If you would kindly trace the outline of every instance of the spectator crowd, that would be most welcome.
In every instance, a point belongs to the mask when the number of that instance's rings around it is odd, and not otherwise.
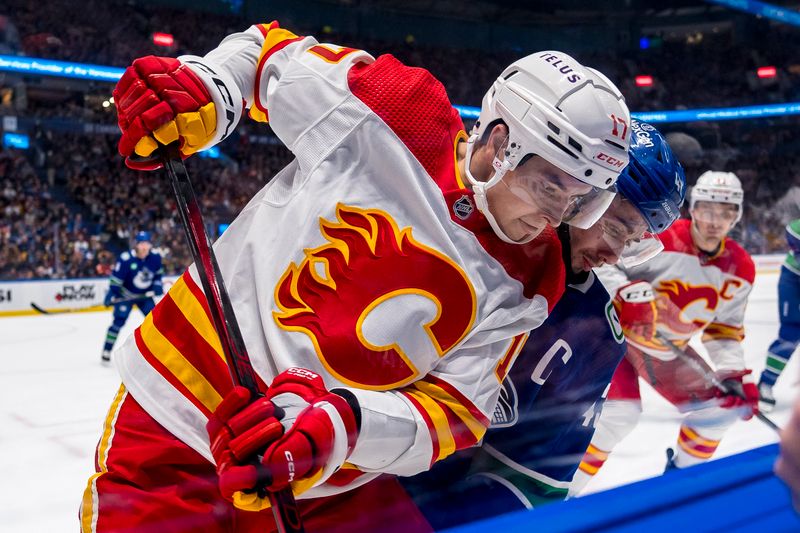
[[[0,153],[0,279],[106,276],[113,265],[115,254],[129,247],[131,236],[142,228],[152,232],[168,273],[180,273],[190,261],[169,185],[160,174],[137,173],[126,168],[116,152],[116,134],[65,133],[41,126],[32,135],[30,150],[3,149]],[[658,48],[619,55],[611,51],[575,54],[586,64],[596,66],[619,84],[633,110],[643,110],[744,104],[800,100],[800,67],[792,68],[794,44],[800,44],[800,30],[774,30],[755,43],[736,43],[728,36],[709,35],[701,44],[666,42]],[[8,0],[6,12],[0,6],[0,45],[5,53],[123,66],[143,54],[205,53],[230,32],[240,30],[249,23],[233,15],[224,16],[172,10],[111,1],[87,0],[78,10],[70,0],[48,0],[47,10],[23,0]],[[705,169],[735,171],[745,186],[745,212],[735,234],[752,254],[783,251],[783,224],[800,213],[800,118],[785,117],[746,121],[662,125],[686,169],[690,185]],[[187,161],[212,236],[217,236],[219,225],[230,222],[257,190],[291,159],[291,154],[262,125],[241,124],[237,135],[222,144],[220,159],[193,157]],[[479,106],[483,93],[503,67],[519,56],[521,52],[434,48],[410,42],[397,43],[377,42],[339,35],[327,28],[320,37],[377,52],[391,52],[407,63],[430,69],[444,84],[453,102]],[[0,84],[0,112],[43,121],[54,118],[71,120],[79,131],[86,122],[115,123],[114,107],[98,105],[111,89],[104,86],[66,93],[61,100],[25,98],[22,106],[4,95]],[[744,73],[762,64],[779,65],[778,81],[763,82]],[[174,33],[177,44],[169,50],[155,46],[150,37],[155,30]],[[650,88],[636,87],[631,80],[638,73],[652,74],[657,82]],[[295,28],[297,32],[321,33],[313,28]]]

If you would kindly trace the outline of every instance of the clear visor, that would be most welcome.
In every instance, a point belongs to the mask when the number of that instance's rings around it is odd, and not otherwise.
[[[612,187],[608,189],[600,189],[592,186],[592,190],[585,194],[572,199],[562,219],[564,223],[580,229],[587,229],[594,225],[603,215],[616,196],[616,188]]]
[[[539,216],[547,219],[550,225],[556,226],[563,222],[584,229],[592,226],[602,215],[611,203],[616,193],[613,189],[605,190],[594,187],[560,170],[543,159],[530,157],[518,165],[511,174],[505,175],[503,182],[515,196],[530,206],[535,207]],[[496,163],[501,160],[497,157]]]
[[[627,242],[624,247],[619,259],[619,263],[624,267],[628,268],[640,265],[651,259],[660,253],[664,249],[663,244],[658,235],[650,232],[646,231],[640,239]]]
[[[732,225],[738,220],[741,208],[738,204],[701,201],[696,202],[691,211],[692,217],[706,223],[715,223]]]
[[[647,222],[638,210],[631,203],[619,198],[610,211],[597,222],[597,227],[602,233],[602,238],[610,251],[618,258],[618,262],[625,267],[632,267],[641,264],[655,256],[664,248],[659,236],[649,231]]]

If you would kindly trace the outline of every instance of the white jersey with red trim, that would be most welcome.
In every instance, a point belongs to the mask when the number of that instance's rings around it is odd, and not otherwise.
[[[694,243],[691,234],[691,221],[683,219],[676,221],[670,229],[660,235],[665,248],[658,256],[638,266],[626,269],[620,266],[604,267],[597,272],[611,294],[615,294],[618,288],[630,281],[644,280],[650,283],[656,292],[658,313],[657,328],[659,333],[679,346],[685,345],[694,334],[703,332],[702,340],[718,370],[739,370],[745,368],[743,351],[741,345],[744,335],[744,314],[755,276],[755,265],[748,253],[732,239],[725,238],[716,254],[709,255],[699,250]],[[649,354],[667,361],[675,355],[658,340],[648,342],[629,336],[626,340]]]
[[[423,69],[407,67],[389,55],[375,59],[363,51],[317,43],[312,37],[300,38],[272,23],[230,36],[204,58],[180,58],[209,75],[223,71],[233,85],[208,87],[215,99],[243,97],[252,117],[268,123],[297,158],[277,175],[249,203],[214,246],[252,363],[263,386],[289,367],[305,367],[322,375],[328,388],[348,387],[361,403],[362,423],[359,439],[345,467],[301,496],[323,496],[362,484],[381,472],[412,476],[459,449],[473,445],[483,436],[504,377],[528,332],[541,324],[563,291],[564,275],[559,241],[550,229],[529,245],[508,245],[495,236],[457,172],[456,145],[467,136],[440,83]],[[147,412],[172,433],[211,461],[205,422],[232,385],[196,272],[192,266],[114,356],[126,387]]]

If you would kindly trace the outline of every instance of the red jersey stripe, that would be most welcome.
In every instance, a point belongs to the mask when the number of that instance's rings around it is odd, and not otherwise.
[[[153,312],[153,321],[156,328],[183,356],[193,367],[205,377],[220,396],[224,396],[232,387],[229,371],[224,359],[198,332],[193,324],[189,322],[169,293]],[[211,398],[202,399],[204,403],[208,404]]]
[[[212,410],[208,408],[193,395],[190,391],[150,350],[142,339],[141,328],[135,330],[134,337],[138,350],[148,363],[172,385],[177,390],[185,397],[207,417],[211,415]]]

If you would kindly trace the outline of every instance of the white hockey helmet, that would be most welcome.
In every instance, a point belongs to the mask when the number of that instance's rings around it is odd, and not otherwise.
[[[738,208],[738,213],[735,223],[741,219],[744,194],[740,181],[734,173],[730,172],[710,171],[705,172],[699,177],[690,194],[690,209],[694,210],[696,202],[700,201],[735,204]]]
[[[565,222],[581,227],[588,227],[599,218],[613,197],[615,183],[619,174],[627,166],[630,135],[630,115],[623,96],[613,83],[596,70],[583,66],[567,54],[554,51],[542,51],[527,56],[513,63],[504,70],[484,97],[480,114],[470,137],[470,144],[483,137],[488,127],[499,119],[507,125],[509,132],[504,161],[495,161],[495,174],[486,182],[478,182],[470,173],[468,159],[466,174],[473,187],[479,208],[486,190],[498,183],[506,171],[512,170],[529,154],[537,155],[573,177],[600,190],[609,189],[609,194],[603,195],[599,206],[592,207],[587,201],[579,205]],[[469,158],[472,147],[467,150]]]

